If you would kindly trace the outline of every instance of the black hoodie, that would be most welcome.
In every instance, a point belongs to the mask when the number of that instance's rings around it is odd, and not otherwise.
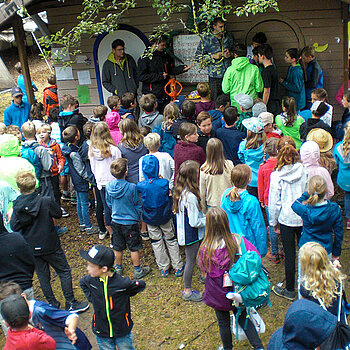
[[[28,288],[32,287],[32,280],[34,272],[34,259],[30,248],[28,244],[20,234],[15,232],[9,233],[4,226],[2,216],[0,216],[0,281],[12,281],[18,283],[23,291]]]
[[[60,247],[60,242],[52,218],[60,218],[62,215],[60,207],[52,198],[42,196],[36,192],[20,196],[13,202],[13,214],[10,222],[11,228],[15,231],[19,231],[24,237],[32,249],[34,255],[36,256],[52,254]]]

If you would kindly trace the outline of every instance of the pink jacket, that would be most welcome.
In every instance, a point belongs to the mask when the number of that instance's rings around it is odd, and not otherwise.
[[[118,125],[121,119],[121,118],[118,112],[111,110],[106,116],[106,122],[110,130],[111,135],[116,144],[117,145],[120,141],[122,139],[122,135],[121,133]]]

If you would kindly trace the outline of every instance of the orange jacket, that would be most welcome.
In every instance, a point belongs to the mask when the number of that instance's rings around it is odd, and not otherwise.
[[[43,98],[43,102],[45,114],[46,115],[48,116],[51,109],[57,106],[59,106],[58,100],[57,89],[57,85],[53,85],[46,87],[44,90]]]
[[[51,170],[52,176],[55,176],[59,174],[58,169],[58,165],[61,165],[62,170],[64,166],[66,161],[64,156],[62,154],[61,149],[59,145],[56,141],[55,139],[50,138],[49,142],[47,146],[45,146],[41,140],[39,144],[47,148],[48,147],[52,150],[54,161],[52,166],[50,170]]]

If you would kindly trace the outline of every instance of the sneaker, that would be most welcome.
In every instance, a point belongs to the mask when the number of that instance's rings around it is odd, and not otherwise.
[[[276,295],[292,301],[296,298],[296,292],[294,291],[288,291],[286,288],[280,287],[276,285],[277,286],[273,286],[272,290]]]
[[[146,232],[142,232],[140,233],[142,240],[146,240],[145,241],[150,239],[149,236],[148,231],[144,231]]]
[[[188,294],[183,291],[182,294],[182,299],[185,301],[191,301],[198,302],[202,301],[203,295],[201,292],[191,289],[191,293]]]
[[[67,194],[62,193],[61,198],[61,200],[66,201],[70,201],[71,199],[71,197],[69,193]]]
[[[149,266],[145,266],[143,267],[142,267],[140,271],[135,271],[134,274],[134,279],[140,279],[144,277],[150,273],[151,269]]]
[[[279,264],[280,263],[280,259],[279,254],[273,254],[269,251],[268,251],[265,257],[270,261],[275,264]]]
[[[223,345],[221,345],[216,349],[219,350],[224,350],[224,349]]]
[[[68,232],[68,228],[66,227],[62,227],[56,226],[56,231],[59,237],[67,233]]]
[[[108,232],[107,231],[105,232],[100,231],[99,234],[99,239],[101,240],[105,239],[106,236]]]
[[[65,209],[61,207],[62,217],[68,217],[69,215],[70,214],[66,211],[65,210]]]
[[[84,301],[82,302],[75,301],[67,305],[66,303],[66,310],[72,313],[80,313],[86,311],[89,307],[89,303]]]
[[[182,277],[184,272],[184,268],[177,268],[179,269],[175,269],[175,273],[174,273],[176,277]]]
[[[350,219],[347,220],[347,225],[346,226],[347,230],[350,230]]]
[[[81,232],[85,232],[86,227],[84,226],[86,225],[79,225],[79,231]]]
[[[99,231],[98,227],[94,226],[93,226],[89,228],[86,228],[85,230],[86,234],[90,235],[94,234],[98,234],[99,232]]]
[[[161,275],[163,278],[167,278],[169,275],[169,269],[165,270],[161,270]]]
[[[116,265],[114,267],[115,272],[120,275],[124,274],[123,273],[123,268]]]

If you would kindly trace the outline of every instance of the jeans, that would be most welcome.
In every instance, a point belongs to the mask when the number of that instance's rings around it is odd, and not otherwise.
[[[60,246],[54,253],[46,255],[34,256],[35,262],[35,270],[37,274],[43,293],[49,304],[57,304],[57,301],[54,295],[50,282],[51,277],[50,274],[50,266],[55,270],[60,279],[62,289],[67,305],[75,301],[74,295],[72,287],[72,279],[71,270],[63,250]]]
[[[77,211],[80,224],[81,225],[85,225],[86,228],[91,228],[92,226],[89,215],[89,209],[88,192],[80,192],[76,191],[77,205]]]
[[[107,226],[111,226],[111,220],[112,222],[111,215],[111,210],[107,204],[106,199],[106,192],[105,187],[101,187],[103,188],[100,190],[99,190],[103,205],[105,221],[105,225]]]
[[[220,335],[224,350],[233,350],[232,341],[232,336],[230,318],[230,312],[228,311],[215,310],[216,315],[218,322],[219,329]],[[255,328],[251,320],[246,318],[247,314],[245,308],[238,318],[238,322],[244,331],[246,335],[248,340],[254,349],[263,349],[263,345]],[[244,329],[246,321],[247,319],[247,325],[246,329]],[[236,311],[233,312],[236,314]]]
[[[285,255],[285,267],[286,289],[289,291],[294,291],[295,287],[295,269],[296,247],[296,242],[295,237],[298,243],[301,235],[302,227],[292,227],[280,224],[281,237],[284,251]]]
[[[347,219],[350,219],[350,192],[345,191],[344,194],[344,203],[345,215]]]
[[[269,233],[270,240],[271,252],[273,255],[277,255],[278,253],[278,235],[279,234],[275,233],[273,226],[272,227],[269,223],[268,225]],[[268,208],[266,205],[265,210],[268,223],[269,221],[269,215]]]
[[[97,343],[99,347],[100,350],[116,350],[117,345],[119,350],[135,350],[135,348],[133,344],[133,336],[131,332],[125,336],[121,337],[118,337],[108,338],[96,336]]]

